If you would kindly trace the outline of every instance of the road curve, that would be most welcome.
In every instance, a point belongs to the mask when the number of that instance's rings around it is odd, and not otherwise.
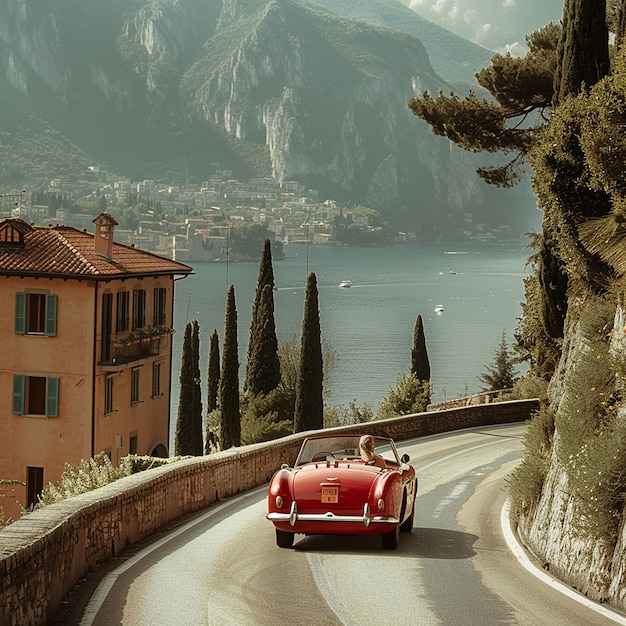
[[[382,551],[379,537],[297,537],[293,550],[276,548],[273,525],[265,519],[265,489],[258,489],[212,509],[134,556],[105,578],[87,606],[81,626],[186,624],[193,625],[216,624],[259,625],[342,624],[353,626],[375,623],[432,624],[545,624],[570,626],[615,623],[614,619],[570,598],[530,573],[507,546],[501,527],[501,514],[506,498],[505,479],[521,458],[523,425],[484,427],[403,442],[398,448],[410,455],[420,480],[413,533],[402,534],[398,551]]]

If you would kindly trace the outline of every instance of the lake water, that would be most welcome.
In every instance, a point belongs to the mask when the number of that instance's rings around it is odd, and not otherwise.
[[[286,260],[274,262],[276,327],[279,340],[301,333],[306,275],[311,271],[317,275],[322,334],[337,353],[337,363],[325,385],[331,391],[325,402],[331,405],[345,405],[354,400],[359,405],[366,403],[374,409],[396,383],[399,373],[409,373],[413,330],[417,314],[422,316],[431,371],[432,401],[444,401],[478,392],[483,388],[478,376],[493,362],[504,331],[510,344],[520,315],[528,250],[490,247],[455,248],[436,246],[425,246],[372,249],[289,244],[285,246]],[[222,343],[223,337],[226,292],[229,284],[234,284],[238,318],[238,336],[240,355],[240,383],[244,378],[251,313],[259,266],[258,262],[196,263],[194,275],[176,283],[172,383],[172,430],[175,425],[178,403],[181,347],[186,322],[197,318],[200,326],[202,391],[205,396],[209,337],[216,328]],[[337,287],[344,278],[352,282],[350,289]],[[434,313],[438,303],[445,307],[444,313]]]

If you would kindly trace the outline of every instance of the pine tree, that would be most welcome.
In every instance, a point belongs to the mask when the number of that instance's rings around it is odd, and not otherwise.
[[[512,388],[515,382],[516,378],[514,367],[514,362],[506,341],[505,333],[503,331],[501,343],[498,348],[494,362],[491,366],[487,366],[487,371],[479,376],[480,380],[488,386],[483,391],[498,391]]]
[[[246,378],[244,384],[244,392],[252,385],[251,393],[256,396],[259,392],[259,380],[261,376],[259,371],[258,350],[255,345],[266,340],[262,337],[265,322],[260,319],[261,313],[260,309],[263,295],[263,291],[266,286],[270,286],[272,325],[274,316],[274,304],[273,300],[274,278],[271,250],[271,239],[265,239],[263,251],[261,257],[254,301],[253,303],[250,330],[250,337],[248,347],[248,356],[246,368]],[[279,359],[277,353],[274,355],[270,354],[265,357],[275,360]],[[267,387],[264,383],[260,387]],[[274,340],[276,341],[274,328]],[[275,388],[275,385],[268,390]]]
[[[192,323],[187,323],[185,331],[182,350],[180,376],[180,390],[175,437],[175,455],[179,456],[194,455],[195,451],[194,444],[194,373],[192,343]]]
[[[210,347],[208,361],[208,367],[207,404],[207,414],[216,410],[218,405],[218,398],[220,374],[220,362],[219,339],[218,334],[215,328],[210,338]]]
[[[268,284],[263,288],[260,300],[256,309],[256,320],[254,326],[254,334],[250,338],[248,362],[248,382],[247,393],[255,396],[268,394],[280,384],[281,378],[280,363],[278,353],[278,342],[275,328],[273,294],[271,286]]]
[[[296,400],[294,420],[294,432],[323,428],[323,362],[321,342],[321,330],[320,326],[317,283],[315,273],[310,273],[307,279],[302,330],[299,374],[296,392]]]
[[[219,391],[219,400],[221,411],[221,446],[223,450],[240,445],[241,429],[240,401],[239,396],[239,373],[237,326],[237,312],[236,308],[234,286],[230,285],[227,295],[222,363]]]
[[[415,323],[413,335],[413,344],[411,352],[411,374],[419,380],[426,381],[430,381],[430,367],[426,344],[422,316],[418,315]]]
[[[194,454],[200,457],[203,453],[202,403],[201,382],[199,362],[200,346],[199,333],[200,335],[199,325],[197,320],[192,320],[192,336],[191,340],[193,375],[193,432]]]

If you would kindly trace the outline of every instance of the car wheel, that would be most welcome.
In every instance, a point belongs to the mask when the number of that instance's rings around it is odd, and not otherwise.
[[[397,524],[392,532],[386,533],[382,535],[382,545],[384,549],[389,550],[394,550],[398,548],[399,542],[399,532],[400,528]]]
[[[403,532],[411,532],[413,528],[414,518],[414,512],[415,514],[414,507],[409,518],[403,522],[400,526],[400,531]]]
[[[285,548],[290,548],[293,546],[294,538],[294,534],[289,532],[282,531],[276,528],[276,542],[278,547]]]

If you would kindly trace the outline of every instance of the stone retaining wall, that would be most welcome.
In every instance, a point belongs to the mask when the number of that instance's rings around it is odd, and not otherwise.
[[[24,516],[0,531],[0,625],[5,626],[41,625],[53,618],[59,609],[62,599],[88,570],[118,554],[123,548],[152,534],[167,523],[188,513],[206,508],[218,501],[267,483],[276,469],[283,463],[293,463],[306,433],[299,433],[278,440],[233,449],[209,456],[195,457],[127,477],[91,492],[48,506]],[[536,399],[466,407],[451,410],[418,414],[335,429],[332,432],[367,432],[401,441],[422,436],[477,426],[525,421],[539,408]]]

